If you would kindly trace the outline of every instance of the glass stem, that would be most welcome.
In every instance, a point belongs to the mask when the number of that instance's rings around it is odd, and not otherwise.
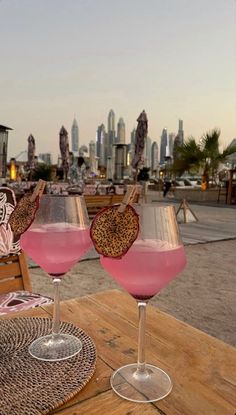
[[[55,278],[53,279],[54,289],[54,302],[53,317],[52,334],[55,335],[59,334],[60,330],[60,287],[61,279],[59,278]]]
[[[139,324],[138,345],[138,353],[137,372],[140,373],[145,373],[146,368],[145,353],[145,336],[146,316],[146,302],[138,302],[139,316]]]

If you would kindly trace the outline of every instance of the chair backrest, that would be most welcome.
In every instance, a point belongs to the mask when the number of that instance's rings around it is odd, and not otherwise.
[[[4,257],[0,258],[0,294],[4,294],[15,291],[22,290],[32,291],[32,287],[26,259],[24,252],[20,252],[19,254],[15,255],[11,255]]]
[[[91,219],[103,208],[114,204],[121,203],[124,197],[124,195],[111,194],[109,195],[84,195],[85,202],[86,204],[89,217]],[[133,203],[138,203],[140,194],[137,193],[134,198]]]
[[[124,195],[119,195],[116,194],[112,195],[111,205],[115,204],[119,203],[117,204],[121,203],[124,197]],[[136,193],[133,199],[132,203],[138,203],[140,194]]]
[[[102,208],[110,205],[112,200],[112,195],[84,195],[84,197],[88,213],[89,217],[89,218],[93,218],[100,209],[102,209]]]

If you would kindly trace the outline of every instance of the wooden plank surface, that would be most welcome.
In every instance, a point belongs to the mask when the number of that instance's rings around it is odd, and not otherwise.
[[[11,278],[4,280],[3,279],[0,283],[0,290],[1,294],[3,294],[20,290],[22,290],[24,289],[22,277],[20,276],[16,278]]]
[[[21,275],[21,272],[19,262],[15,262],[13,263],[9,263],[5,265],[1,265],[0,272],[0,280],[3,279],[9,278],[10,277],[17,276]]]
[[[207,415],[211,414],[231,415],[236,407],[236,349],[167,315],[150,306],[147,311],[147,361],[157,365],[168,372],[173,380],[174,386],[172,393],[164,400],[154,404],[157,409],[166,415],[179,414],[183,415],[196,414]],[[95,340],[98,350],[98,354],[104,363],[113,370],[122,365],[135,362],[137,357],[137,307],[135,301],[115,289],[109,292],[105,292],[79,299],[70,300],[62,304],[62,319],[78,324]],[[80,408],[80,396],[78,400],[74,399],[74,408]]]
[[[97,367],[94,376],[86,387],[73,399],[61,408],[52,412],[65,415],[72,414],[94,414],[99,415],[112,414],[119,415],[131,414],[194,415],[234,415],[236,410],[236,349],[185,324],[151,306],[147,307],[147,333],[146,337],[147,349],[147,361],[162,368],[170,374],[174,384],[171,394],[164,399],[156,403],[143,405],[123,400],[111,391],[109,379],[112,372],[122,365],[135,362],[137,358],[137,331],[138,319],[136,302],[128,295],[116,290],[112,290],[81,298],[66,301],[61,304],[61,316],[62,320],[71,322],[85,330],[93,339],[96,345],[98,353]],[[39,315],[46,315],[52,313],[52,306],[47,306],[38,310]],[[26,316],[37,315],[37,309],[21,313]]]
[[[216,339],[177,320],[172,317],[149,306],[147,312],[147,362],[156,364],[169,373],[174,383],[173,392],[164,400],[156,405],[166,414],[207,414],[234,414],[236,406],[236,349]],[[120,316],[122,320],[128,320],[132,324],[137,318],[137,311],[132,299],[122,300],[123,295],[117,291],[113,291],[112,295],[108,296],[103,293],[95,295],[92,300],[104,305],[108,312]],[[116,317],[116,327],[125,334],[129,327],[124,327],[124,331],[119,325],[120,320]],[[130,348],[135,350],[136,355],[136,345],[130,341]],[[130,337],[136,336],[134,332],[130,329]],[[128,358],[125,363],[120,357],[121,364],[129,363]]]
[[[25,253],[24,254],[23,250],[19,256],[19,262],[21,270],[21,272],[23,280],[24,290],[31,291],[32,291],[32,286],[29,272],[27,263],[27,259]]]
[[[25,255],[22,251],[19,255],[10,255],[4,258],[0,258],[0,293],[6,293],[15,291],[20,290],[25,290],[32,291],[32,288],[26,259]]]

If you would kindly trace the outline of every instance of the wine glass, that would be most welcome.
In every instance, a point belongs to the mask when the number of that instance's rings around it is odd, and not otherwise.
[[[74,336],[60,332],[60,301],[59,288],[62,278],[92,245],[89,233],[89,220],[85,202],[83,196],[43,195],[33,223],[25,233],[21,235],[20,242],[22,249],[45,271],[53,278],[54,290],[54,304],[52,330],[52,334],[37,339],[29,346],[29,351],[32,356],[38,359],[46,361],[57,361],[67,359],[79,353],[82,347],[81,341]]]
[[[167,396],[170,392],[172,388],[172,382],[168,374],[161,369],[145,362],[145,329],[146,307],[148,300],[158,293],[164,287],[184,268],[186,261],[184,249],[179,234],[175,211],[173,206],[160,206],[153,204],[143,204],[135,207],[139,217],[140,232],[138,237],[127,253],[120,259],[116,259],[105,257],[100,257],[101,264],[108,273],[126,290],[137,300],[139,312],[138,359],[137,363],[124,366],[115,371],[111,378],[111,385],[114,391],[121,397],[134,402],[151,402],[159,400]]]

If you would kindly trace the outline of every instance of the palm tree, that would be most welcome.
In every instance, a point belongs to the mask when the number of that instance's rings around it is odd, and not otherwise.
[[[185,143],[174,148],[174,155],[173,172],[181,176],[185,171],[188,171],[194,173],[198,172],[201,166],[202,153],[199,146],[193,137],[190,137]]]
[[[187,142],[175,149],[175,155],[173,166],[173,173],[181,175],[186,171],[193,173],[200,172],[204,176],[208,186],[210,176],[214,182],[218,170],[219,164],[224,162],[228,156],[236,152],[236,146],[229,146],[222,152],[219,151],[219,144],[220,130],[216,129],[213,129],[202,136],[198,145],[193,137],[190,137]]]

